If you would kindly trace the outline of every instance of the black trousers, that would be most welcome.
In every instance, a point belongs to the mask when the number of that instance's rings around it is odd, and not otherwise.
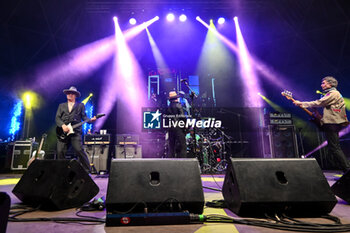
[[[325,134],[328,143],[327,150],[328,148],[328,152],[327,154],[330,159],[331,157],[335,159],[339,169],[343,170],[344,172],[350,169],[350,164],[347,158],[343,152],[340,145],[339,136],[339,132],[342,128],[341,125],[335,124],[324,124],[322,128]]]
[[[72,146],[78,158],[78,160],[84,169],[85,171],[90,172],[90,165],[89,160],[85,152],[82,147],[82,138],[80,134],[73,134],[75,135],[70,135],[65,139],[67,140],[63,141],[57,140],[57,159],[65,159],[65,156],[67,151],[70,146]]]
[[[170,129],[169,132],[169,157],[172,158],[186,158],[187,156],[187,150],[186,146],[185,131],[184,133],[183,129],[180,129],[174,128],[176,129]]]

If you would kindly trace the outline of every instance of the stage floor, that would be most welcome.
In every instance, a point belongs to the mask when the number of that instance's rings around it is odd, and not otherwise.
[[[9,222],[7,228],[7,233],[21,233],[19,232],[32,233],[42,232],[51,233],[69,233],[82,232],[86,233],[113,232],[178,232],[184,233],[189,232],[203,233],[228,232],[289,232],[291,231],[273,230],[275,229],[228,223],[210,223],[198,224],[176,225],[152,226],[109,227],[105,227],[105,224],[95,225],[84,225],[76,223],[37,222]],[[11,199],[12,205],[21,203],[11,192],[13,188],[20,178],[21,174],[0,174],[0,191],[9,193]],[[75,217],[76,209],[72,208],[67,210],[59,211],[37,211],[19,216],[22,218],[36,218],[43,217],[47,218],[60,217]],[[350,224],[350,205],[338,198],[338,203],[330,214],[339,218],[343,224]],[[221,189],[224,179],[224,175],[202,175],[202,183],[204,187],[209,187]],[[96,197],[106,196],[108,178],[93,175],[94,182],[100,187],[100,192]],[[223,199],[221,192],[211,190],[204,188],[205,201],[219,200]],[[216,214],[227,215],[239,218],[229,210],[205,207],[204,214]],[[96,211],[92,212],[84,212],[81,214],[103,218],[106,216],[106,211]],[[324,172],[331,186],[339,176],[334,172]],[[303,218],[302,221],[325,223],[332,223],[331,221],[319,218]]]

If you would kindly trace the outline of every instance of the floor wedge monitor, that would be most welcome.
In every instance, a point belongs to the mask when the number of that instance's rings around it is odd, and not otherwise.
[[[113,214],[145,213],[180,212],[187,211],[191,213],[201,214],[203,212],[204,198],[198,161],[195,159],[114,159],[112,162],[108,185],[106,202],[107,214],[107,225],[113,225]]]
[[[284,214],[292,216],[319,216],[331,212],[337,201],[327,181],[315,159],[237,159],[231,158],[226,173],[222,192],[226,203],[233,212],[240,216],[249,217],[253,217],[278,214]]]
[[[12,191],[23,203],[34,206],[38,206],[42,209],[53,210],[58,210],[79,207],[90,200],[99,192],[99,188],[79,163],[75,160],[34,160],[28,168]]]
[[[331,188],[335,195],[341,198],[350,204],[350,170],[348,170],[338,181],[333,184]]]

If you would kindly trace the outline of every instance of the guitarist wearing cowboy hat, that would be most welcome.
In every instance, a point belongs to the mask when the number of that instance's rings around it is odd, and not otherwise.
[[[76,98],[80,97],[80,92],[73,85],[68,89],[64,89],[63,92],[67,97],[67,102],[60,104],[57,110],[55,121],[58,128],[62,128],[63,132],[67,133],[69,130],[68,124],[72,125],[89,119],[86,114],[84,104],[76,101]],[[69,146],[72,146],[75,152],[78,157],[78,160],[86,171],[90,173],[90,164],[87,156],[82,147],[82,126],[74,129],[74,134],[70,134],[63,140],[57,139],[57,159],[65,159],[65,155]],[[96,117],[92,117],[89,122],[92,122],[96,120]]]
[[[339,167],[344,173],[350,169],[350,164],[347,158],[344,154],[340,146],[339,137],[339,131],[345,126],[349,124],[346,114],[345,102],[340,92],[336,89],[338,85],[338,81],[332,76],[328,76],[322,79],[321,87],[325,95],[321,99],[313,101],[308,102],[294,101],[294,105],[306,108],[319,107],[323,107],[323,115],[321,119],[322,129],[324,131],[328,144],[328,156],[333,156],[338,161]]]

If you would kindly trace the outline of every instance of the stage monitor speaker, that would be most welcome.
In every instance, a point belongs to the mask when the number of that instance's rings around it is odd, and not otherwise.
[[[331,189],[335,195],[346,201],[346,202],[350,204],[350,170],[348,170],[343,176],[332,185]]]
[[[283,213],[292,216],[319,216],[331,212],[337,202],[337,200],[332,192],[328,183],[315,159],[237,159],[231,158],[226,173],[223,188],[223,195],[226,203],[231,210],[239,216],[248,217],[262,217],[266,214],[272,215]]]
[[[116,159],[112,161],[108,185],[106,203],[107,213],[144,213],[146,208],[149,213],[162,212],[175,212],[188,211],[191,213],[201,214],[203,212],[204,198],[198,161],[195,159],[178,159],[174,160],[166,159]],[[107,225],[108,223],[108,214],[107,216]]]
[[[8,194],[4,192],[0,192],[0,233],[5,233],[6,231],[9,214],[10,206],[11,203],[10,198]]]
[[[41,209],[50,210],[58,210],[79,207],[94,197],[99,191],[98,187],[79,163],[75,160],[35,160],[28,168],[12,191],[24,204],[28,204],[34,206],[40,206]]]

